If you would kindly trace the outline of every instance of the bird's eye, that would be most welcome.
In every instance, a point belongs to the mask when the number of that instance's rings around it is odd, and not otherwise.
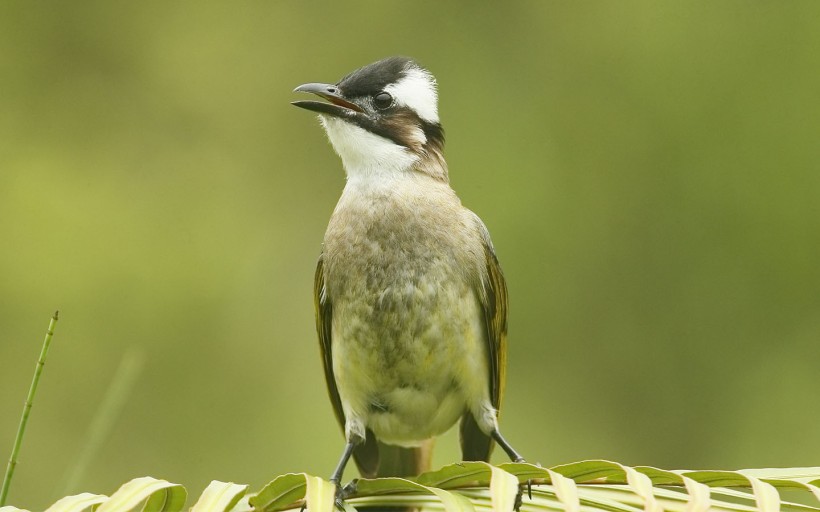
[[[382,110],[389,108],[393,103],[393,97],[389,93],[385,92],[380,92],[373,97],[373,103],[376,108]]]

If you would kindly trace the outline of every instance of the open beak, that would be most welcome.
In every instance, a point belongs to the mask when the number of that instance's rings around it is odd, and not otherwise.
[[[359,113],[363,112],[362,108],[344,98],[339,87],[336,85],[319,83],[306,83],[295,88],[293,92],[305,92],[315,94],[328,101],[327,103],[322,101],[304,100],[291,102],[295,106],[320,113],[342,118],[347,118],[354,117]]]

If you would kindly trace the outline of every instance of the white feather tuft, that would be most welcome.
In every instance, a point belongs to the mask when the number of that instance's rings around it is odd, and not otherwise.
[[[398,104],[411,108],[425,121],[438,124],[439,120],[437,109],[437,91],[435,78],[428,71],[415,67],[410,67],[399,81],[386,87],[385,91],[391,93]]]

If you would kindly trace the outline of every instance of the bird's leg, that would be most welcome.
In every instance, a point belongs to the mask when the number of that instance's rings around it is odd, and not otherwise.
[[[334,484],[336,488],[335,503],[337,507],[341,510],[343,509],[343,501],[356,489],[353,487],[349,489],[347,485],[342,489],[341,482],[344,470],[348,462],[357,443],[353,440],[348,440],[341,457],[335,469],[330,478],[330,482]]]
[[[491,432],[492,439],[493,438],[505,452],[513,462],[526,462],[524,458],[517,452],[505,438],[501,434],[497,428]],[[514,508],[517,512],[519,510],[523,500],[523,487],[519,487],[519,490],[516,496]],[[531,480],[528,479],[526,485],[528,497],[531,501],[532,497]]]
[[[525,462],[525,460],[504,438],[496,427],[491,433],[492,438],[497,442],[513,462]]]

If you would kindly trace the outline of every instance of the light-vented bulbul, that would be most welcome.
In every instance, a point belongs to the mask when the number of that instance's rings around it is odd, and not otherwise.
[[[463,460],[488,461],[495,440],[513,461],[524,460],[500,434],[497,418],[504,387],[507,326],[507,287],[487,230],[477,215],[463,206],[448,182],[448,168],[443,156],[444,134],[438,115],[436,82],[432,74],[407,57],[390,57],[353,71],[336,84],[310,83],[296,87],[295,92],[312,93],[327,101],[297,101],[292,104],[316,113],[343,165],[348,179],[327,228],[315,278],[316,321],[327,384],[335,415],[344,430],[346,446],[331,479],[339,486],[346,463],[352,455],[363,477],[415,475],[429,468],[432,439],[459,421]]]

